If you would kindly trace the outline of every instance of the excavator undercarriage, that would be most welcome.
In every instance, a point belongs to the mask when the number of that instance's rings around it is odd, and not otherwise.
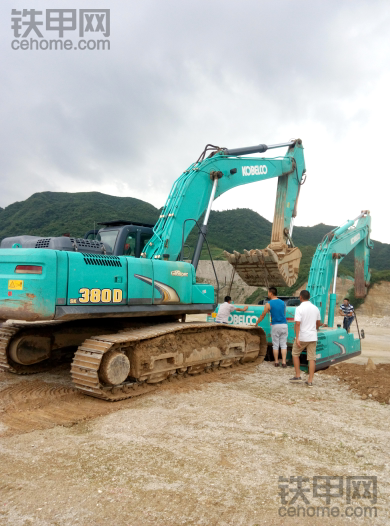
[[[108,334],[102,334],[102,324],[81,325],[61,323],[37,324],[34,329],[24,324],[4,325],[0,331],[0,369],[20,374],[37,373],[51,367],[55,363],[52,353],[69,350],[74,352],[75,344],[79,344],[71,364],[71,375],[75,387],[86,394],[109,401],[122,400],[134,396],[134,391],[141,387],[145,389],[161,382],[240,365],[257,360],[264,361],[267,349],[266,333],[260,328],[246,328],[212,325],[205,323],[188,323],[174,322],[151,325],[148,319],[149,324],[137,322]],[[40,358],[41,362],[31,363],[35,347],[36,359]],[[37,355],[38,350],[46,349],[46,355]],[[30,363],[22,363],[24,358]]]

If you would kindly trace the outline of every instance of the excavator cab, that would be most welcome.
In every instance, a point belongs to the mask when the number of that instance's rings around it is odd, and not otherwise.
[[[118,220],[103,222],[97,224],[104,226],[98,230],[90,230],[84,235],[85,239],[94,239],[103,243],[107,254],[120,256],[120,255],[139,258],[144,247],[150,240],[153,235],[153,225],[131,221]]]

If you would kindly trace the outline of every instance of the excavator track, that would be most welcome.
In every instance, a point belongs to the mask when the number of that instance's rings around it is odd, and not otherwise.
[[[75,353],[71,368],[71,375],[75,387],[87,395],[110,401],[120,401],[156,389],[156,384],[203,372],[212,372],[219,368],[223,369],[256,360],[263,362],[266,354],[267,346],[265,333],[260,327],[219,325],[207,323],[183,323],[177,322],[130,330],[114,334],[96,336],[86,339]],[[258,344],[249,342],[244,350],[242,336],[239,343],[233,343],[237,333],[232,333],[232,343],[226,346],[222,351],[217,347],[218,337],[224,337],[228,342],[227,333],[232,330],[245,332],[259,337]],[[204,349],[188,348],[189,339],[195,340],[200,333],[215,338],[215,345]],[[110,385],[102,381],[102,377],[106,379],[108,375],[117,373],[116,366],[119,362],[124,368],[128,359],[129,361],[126,377],[116,385]],[[170,336],[176,339],[178,335],[191,337],[182,342],[187,351],[174,351],[175,340],[169,340]]]
[[[25,332],[29,332],[33,329],[35,331],[45,330],[49,327],[47,323],[35,323],[33,326],[20,323],[15,323],[7,325],[3,324],[0,328],[0,371],[5,371],[21,375],[35,374],[41,372],[47,371],[52,365],[52,360],[46,360],[41,363],[26,365],[19,364],[9,359],[8,351],[11,341],[16,337],[20,336]],[[55,326],[59,325],[63,322],[50,322],[50,330]]]
[[[68,322],[60,321],[52,321],[36,323],[22,322],[14,322],[0,325],[0,370],[22,375],[34,374],[47,371],[65,360],[70,362],[74,353],[84,340],[90,337],[111,331],[118,332],[139,326],[139,322],[132,320],[106,319],[104,320],[91,320],[86,323],[82,320]]]

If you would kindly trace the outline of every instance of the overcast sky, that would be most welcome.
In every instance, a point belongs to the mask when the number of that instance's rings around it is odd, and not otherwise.
[[[390,113],[390,4],[383,0],[358,1],[208,0],[111,1],[31,0],[27,2],[3,0],[1,4],[0,163],[1,187],[0,206],[4,207],[40,191],[98,191],[119,196],[133,196],[162,207],[174,181],[199,155],[206,143],[235,148],[260,143],[277,143],[300,137],[304,145],[308,178],[301,194],[296,224],[307,226],[322,222],[336,225],[356,216],[363,209],[370,209],[373,217],[373,238],[389,243],[389,169],[387,165]],[[11,10],[26,8],[40,10],[63,8],[109,8],[111,15],[110,51],[49,51],[12,50]],[[213,206],[218,210],[249,207],[272,221],[276,187],[276,180],[244,186],[224,194]],[[44,39],[58,38],[58,33],[41,27]],[[78,41],[78,31],[69,32],[63,37]],[[90,32],[88,38],[104,38],[99,34]]]

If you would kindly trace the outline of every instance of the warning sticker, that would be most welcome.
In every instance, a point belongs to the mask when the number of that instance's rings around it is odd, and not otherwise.
[[[8,289],[11,290],[23,290],[24,281],[22,280],[9,280],[8,283]]]

